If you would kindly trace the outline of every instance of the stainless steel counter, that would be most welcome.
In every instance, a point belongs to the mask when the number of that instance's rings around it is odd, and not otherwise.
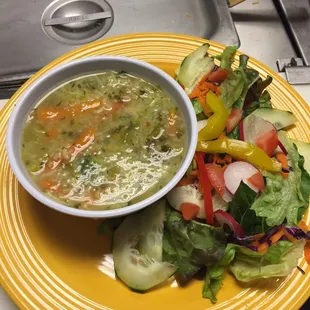
[[[262,0],[254,6],[253,1],[246,1],[239,5],[231,9],[231,14],[235,24],[241,43],[240,50],[259,60],[277,72],[276,60],[279,58],[288,58],[295,57],[296,54],[279,16],[272,0]]]
[[[295,57],[296,53],[289,39],[277,13],[274,3],[270,0],[261,0],[255,6],[251,0],[243,3],[231,9],[232,16],[240,38],[241,43],[240,50],[257,59],[264,63],[277,72],[276,60],[279,58],[288,58]],[[13,310],[18,309],[10,300],[2,289],[0,287],[0,309],[7,310]],[[304,98],[310,104],[310,85],[295,86],[295,88]],[[285,77],[284,73],[279,74]],[[4,101],[0,102],[0,106]]]

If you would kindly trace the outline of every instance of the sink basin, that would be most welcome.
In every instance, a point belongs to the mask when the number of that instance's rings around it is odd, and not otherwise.
[[[213,40],[225,44],[239,45],[239,40],[225,0],[112,0],[108,1],[100,0],[52,0],[28,1],[13,0],[0,3],[0,97],[6,97],[2,93],[9,90],[13,91],[40,68],[60,55],[69,51],[76,47],[89,42],[117,35],[139,32],[167,32],[191,35]]]

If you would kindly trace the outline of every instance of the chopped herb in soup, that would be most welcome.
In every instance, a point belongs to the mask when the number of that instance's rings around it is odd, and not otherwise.
[[[181,164],[186,143],[186,133],[183,118],[176,104],[161,88],[141,79],[122,72],[110,71],[73,80],[53,91],[40,101],[30,114],[24,127],[22,141],[22,158],[28,172],[40,189],[57,200],[71,207],[84,209],[97,210],[120,208],[140,201],[152,195],[168,183]]]

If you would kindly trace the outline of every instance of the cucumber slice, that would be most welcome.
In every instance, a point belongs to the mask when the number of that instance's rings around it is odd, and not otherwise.
[[[162,243],[165,214],[165,200],[161,200],[138,213],[128,216],[116,230],[113,236],[113,245],[112,249],[115,271],[117,275],[127,286],[136,291],[145,291],[157,285],[171,277],[175,273],[177,269],[174,265],[162,261]]]
[[[292,142],[297,146],[298,151],[304,158],[304,168],[310,175],[310,143],[305,143],[307,142],[300,141],[293,139],[292,138]]]
[[[273,124],[277,130],[278,130],[294,125],[296,121],[296,118],[292,112],[275,109],[265,108],[257,108],[252,114],[256,116],[258,116]]]
[[[206,56],[209,45],[207,42],[185,58],[177,70],[176,69],[177,81],[184,87],[186,94],[190,94],[202,77],[212,71],[215,65],[213,59],[210,57]]]

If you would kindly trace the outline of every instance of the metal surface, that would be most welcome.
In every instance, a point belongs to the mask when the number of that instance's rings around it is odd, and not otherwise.
[[[85,35],[84,39],[89,38],[90,33],[98,33],[96,27],[102,27],[95,21],[87,21],[55,26],[42,26],[41,17],[48,6],[57,6],[62,0],[52,2],[51,0],[30,0],[24,1],[13,0],[9,1],[0,1],[0,84],[10,79],[10,84],[24,81],[25,73],[30,75],[57,57],[71,50],[80,44],[68,45],[68,40]],[[109,2],[112,8],[114,17],[113,26],[106,34],[97,39],[110,37],[121,34],[140,32],[164,32],[186,34],[209,39],[226,44],[239,45],[239,40],[225,0],[111,0]],[[96,9],[86,12],[82,6],[87,6],[89,2],[101,3],[102,5],[107,2],[101,0],[70,0],[71,9],[65,14],[60,9],[56,15],[49,15],[48,19],[83,15],[87,14],[98,13]],[[49,28],[53,28],[53,35],[58,35],[57,39],[52,39],[44,33]],[[83,23],[90,23],[87,32],[83,27]],[[4,98],[7,94],[3,95],[0,90],[0,97]],[[64,42],[59,42],[62,36]]]
[[[277,64],[279,72],[285,72],[285,70],[287,67],[296,66],[303,66],[303,60],[301,58],[297,58],[293,57],[294,58],[277,59]]]
[[[294,85],[305,84],[310,84],[310,66],[289,66],[291,67],[286,67],[285,70],[286,76],[289,83]]]
[[[277,59],[297,57],[297,55],[282,23],[273,0],[260,0],[258,4],[253,5],[253,1],[246,1],[231,9],[231,14],[235,24],[241,43],[240,50],[259,60],[275,71],[277,72]],[[285,73],[282,73],[281,76],[285,78]]]
[[[304,64],[308,66],[310,65],[310,41],[309,37],[310,31],[310,6],[308,0],[300,0],[296,1],[288,0],[277,0],[282,11],[282,12],[287,20],[287,25],[289,29],[290,33],[299,52],[304,61]]]
[[[278,59],[277,62],[278,69],[280,72],[284,72],[286,74],[286,78],[290,84],[295,85],[310,84],[310,66],[304,66],[304,64],[303,59],[294,57],[290,59]]]
[[[80,45],[94,41],[102,37],[109,31],[113,24],[114,18],[112,8],[108,2],[103,0],[83,0],[79,1],[65,0],[58,0],[51,3],[45,10],[41,20],[42,28],[46,35],[52,39],[66,45]]]
[[[310,84],[310,46],[309,42],[310,24],[310,1],[308,0],[290,1],[292,0],[277,0],[276,2],[279,8],[280,13],[283,17],[283,20],[288,32],[288,34],[292,40],[298,55],[302,58],[303,62],[303,66],[289,66],[285,68],[285,71],[287,79],[290,84]]]
[[[95,13],[91,14],[77,15],[68,17],[54,18],[50,19],[46,19],[44,23],[45,26],[52,26],[70,24],[77,24],[70,27],[72,28],[85,28],[85,26],[89,26],[93,24],[91,23],[86,23],[86,22],[99,20],[102,19],[111,18],[112,16],[111,12],[104,12],[100,13]]]

